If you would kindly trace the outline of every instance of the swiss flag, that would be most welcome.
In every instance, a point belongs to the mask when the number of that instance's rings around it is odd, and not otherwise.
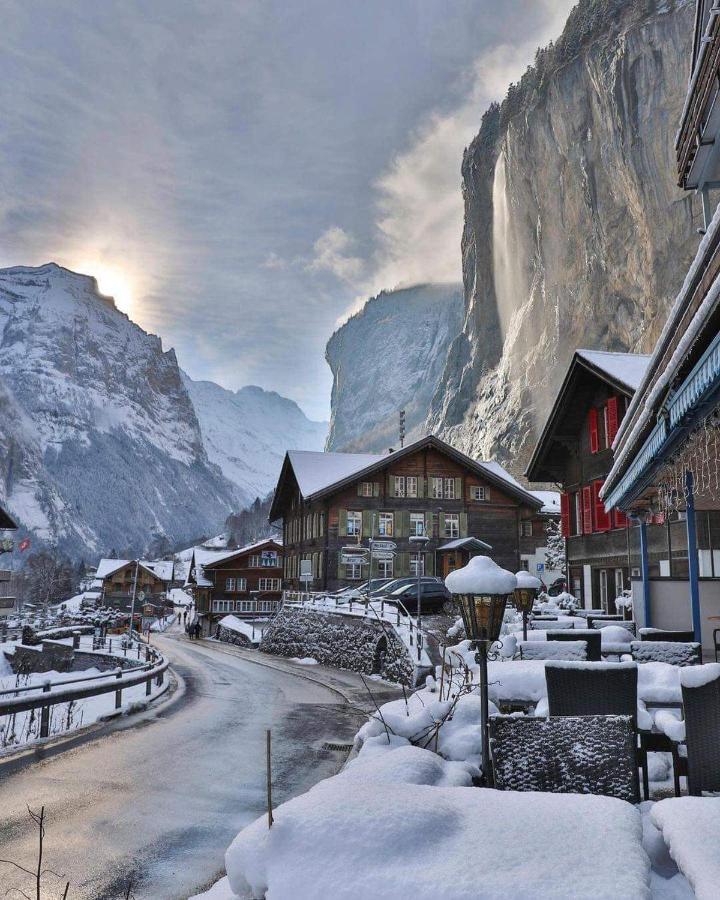
[[[19,543],[18,548],[22,553],[31,546],[31,542],[30,538],[26,537]]]

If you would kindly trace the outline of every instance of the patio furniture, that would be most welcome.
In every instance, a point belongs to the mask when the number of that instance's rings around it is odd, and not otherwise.
[[[694,641],[694,631],[673,631],[647,627],[640,629],[639,636],[641,641],[655,641],[690,642]]]
[[[520,642],[519,646],[521,660],[544,660],[553,659],[587,661],[587,642],[583,640],[561,642],[551,641],[532,641]]]
[[[652,662],[664,662],[672,665],[681,666],[697,665],[702,663],[701,645],[695,642],[659,641],[640,640],[631,642],[630,651],[634,660],[639,663]]]
[[[535,622],[558,622],[558,616],[540,615],[533,615],[529,623],[532,629]]]
[[[681,873],[686,877],[692,889],[692,896],[704,900],[718,897],[718,873],[720,869],[720,841],[716,838],[720,832],[720,798],[712,797],[665,798],[654,804],[649,812],[651,821],[662,832],[662,839]]]
[[[591,715],[550,718],[521,718],[510,716],[493,716],[489,722],[490,744],[497,790],[538,791],[556,793],[599,794],[639,803],[639,787],[634,719],[628,715]]]
[[[720,628],[713,629],[713,641],[715,657],[715,662],[718,663],[718,653],[720,649],[720,643],[718,640],[718,634],[720,634]]]
[[[600,631],[592,629],[573,629],[568,631],[560,630],[547,630],[546,635],[547,641],[575,641],[582,640],[586,642],[587,646],[587,660],[598,662],[602,660],[601,641],[601,635]]]
[[[637,690],[638,672],[636,663],[611,663],[603,664],[563,662],[548,662],[545,667],[549,716],[630,716],[635,734],[636,765],[642,769],[645,798],[649,799],[649,781],[647,767],[647,757],[639,738],[638,721],[638,694]]]
[[[586,617],[587,623],[589,628],[595,627],[594,622],[617,622],[625,620],[622,614],[603,614],[601,615],[589,615]]]
[[[720,664],[710,664],[702,667],[683,669],[680,674],[685,718],[688,794],[698,796],[704,791],[720,791]],[[705,670],[712,668],[711,673]]]

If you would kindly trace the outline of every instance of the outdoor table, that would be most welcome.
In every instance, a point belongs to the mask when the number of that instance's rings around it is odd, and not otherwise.
[[[671,855],[679,869],[689,882],[699,900],[715,900],[718,896],[718,887],[720,883],[720,808],[720,797],[679,797],[662,800],[656,803],[651,810],[651,819],[660,831]]]

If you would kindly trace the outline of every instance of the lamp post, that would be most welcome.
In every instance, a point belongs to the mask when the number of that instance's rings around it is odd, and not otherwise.
[[[426,545],[430,541],[426,534],[414,535],[409,537],[409,542],[417,546],[416,568],[417,582],[417,601],[416,624],[416,640],[418,663],[419,665],[421,658],[421,643],[420,639],[421,617],[421,590],[422,584],[421,577],[421,564],[422,554]]]
[[[476,661],[479,665],[481,708],[482,763],[483,779],[487,786],[493,786],[493,780],[488,741],[488,677],[487,664],[489,648],[499,637],[507,601],[517,586],[517,576],[499,566],[487,556],[474,556],[465,566],[450,573],[445,580],[446,587],[456,598],[459,603],[467,637],[476,651]]]
[[[525,570],[521,570],[516,573],[517,582],[517,586],[514,591],[514,601],[516,609],[522,614],[523,630],[523,640],[527,642],[527,628],[528,616],[532,609],[536,598],[542,586],[540,579]]]

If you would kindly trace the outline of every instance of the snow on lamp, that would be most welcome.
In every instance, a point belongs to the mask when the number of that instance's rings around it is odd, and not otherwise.
[[[528,615],[532,610],[534,602],[542,586],[541,580],[524,569],[516,573],[517,585],[514,591],[514,601],[516,609],[522,614],[523,628],[523,639],[527,641],[527,625]]]
[[[479,668],[479,683],[481,703],[482,768],[484,783],[493,787],[493,776],[489,750],[488,731],[488,649],[499,637],[507,601],[517,586],[517,577],[510,572],[501,568],[487,556],[474,556],[464,568],[453,571],[445,578],[445,585],[459,603],[467,637],[476,649],[476,658]]]

